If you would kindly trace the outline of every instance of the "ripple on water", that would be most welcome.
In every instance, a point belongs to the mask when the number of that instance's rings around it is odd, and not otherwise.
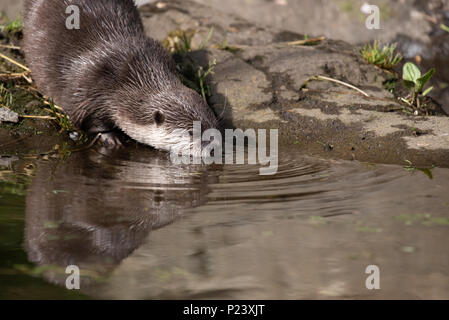
[[[398,166],[372,165],[355,162],[322,160],[290,152],[281,155],[277,175],[259,176],[259,166],[242,165],[178,166],[171,164],[165,154],[145,149],[138,149],[106,156],[94,150],[74,154],[66,160],[39,161],[26,195],[26,204],[24,246],[28,259],[37,266],[46,281],[63,285],[66,276],[62,268],[74,263],[87,272],[83,284],[84,292],[95,297],[133,298],[273,298],[326,296],[331,291],[339,296],[347,296],[349,288],[359,289],[360,263],[381,262],[399,275],[405,269],[402,260],[395,264],[402,247],[413,248],[414,254],[421,254],[420,260],[432,262],[440,270],[447,270],[449,258],[441,246],[448,239],[443,226],[428,228],[420,217],[436,217],[435,222],[446,222],[449,203],[446,199],[449,176],[448,169],[434,169],[434,181],[420,172],[409,172]],[[404,271],[407,275],[423,272],[420,266],[411,264]],[[410,217],[417,229],[408,229],[399,218]],[[447,278],[446,271],[436,277],[441,284]],[[339,282],[338,291],[327,290]],[[328,270],[335,270],[336,275],[329,276]],[[348,260],[349,253],[357,258]]]

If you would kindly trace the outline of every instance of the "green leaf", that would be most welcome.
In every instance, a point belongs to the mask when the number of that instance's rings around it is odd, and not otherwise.
[[[421,73],[418,67],[414,64],[410,62],[408,62],[404,64],[403,69],[403,80],[410,81],[416,83],[417,80],[421,77]]]
[[[201,44],[199,48],[201,50],[205,49],[211,38],[214,32],[214,27],[212,27],[209,32],[206,38]]]
[[[419,168],[416,170],[418,170],[424,173],[429,179],[433,179],[432,169],[430,168]]]
[[[444,31],[449,32],[449,27],[443,24],[440,25],[440,26]]]
[[[424,75],[418,79],[416,81],[418,92],[420,92],[428,81],[429,81],[434,74],[435,72],[435,68],[433,68],[430,70]]]
[[[415,83],[411,81],[404,80],[404,82],[403,80],[405,86],[410,89],[414,89],[415,87]]]
[[[424,91],[422,95],[425,96],[432,91],[434,87],[432,87],[434,86],[430,87]]]

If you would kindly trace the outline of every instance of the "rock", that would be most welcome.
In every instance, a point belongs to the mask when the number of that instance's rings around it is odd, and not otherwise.
[[[212,75],[208,76],[208,83],[211,88],[211,95],[208,100],[211,107],[223,118],[226,125],[243,129],[249,128],[278,129],[280,147],[301,148],[306,153],[345,159],[385,163],[404,163],[404,158],[418,165],[432,165],[449,166],[449,118],[442,116],[418,117],[408,115],[402,112],[402,106],[395,100],[393,95],[383,87],[383,83],[392,78],[391,74],[365,62],[358,55],[354,46],[342,41],[326,40],[314,46],[289,46],[285,41],[303,39],[299,35],[253,24],[239,17],[187,0],[182,1],[174,0],[166,3],[162,9],[153,4],[142,6],[141,11],[146,31],[151,36],[162,40],[170,31],[178,29],[193,29],[197,31],[193,46],[198,46],[213,26],[215,31],[206,50],[195,51],[183,56],[184,60],[206,68],[209,61],[216,60],[217,64]],[[349,83],[367,93],[367,97],[357,91],[333,82],[310,80],[316,76],[323,76]],[[215,49],[213,45],[225,41],[241,50],[233,52]],[[332,146],[332,152],[322,146]]]
[[[422,1],[404,0],[380,0],[376,1],[356,0],[303,0],[299,1],[289,0],[278,1],[270,0],[195,0],[196,2],[206,4],[224,12],[236,14],[252,22],[262,24],[267,28],[273,27],[282,30],[288,30],[282,34],[288,36],[289,32],[298,32],[312,36],[324,36],[330,39],[343,40],[355,45],[360,45],[380,39],[383,43],[397,43],[399,52],[403,54],[405,58],[413,61],[417,58],[423,68],[428,69],[435,67],[437,72],[430,82],[429,86],[433,86],[432,96],[442,104],[442,108],[449,114],[449,91],[447,87],[449,80],[449,46],[447,46],[449,34],[441,29],[440,24],[445,22],[449,14],[449,1],[433,0]],[[369,29],[364,25],[369,14],[365,7],[369,4],[377,5],[380,12],[380,29]]]
[[[271,44],[276,36],[276,32],[270,32],[243,19],[237,16],[216,10],[204,5],[201,5],[189,0],[187,1],[175,0],[173,1],[162,1],[166,6],[159,6],[160,2],[155,3],[142,6],[140,10],[146,32],[152,37],[159,40],[163,40],[169,32],[178,29],[186,30],[189,29],[196,29],[196,34],[192,43],[192,47],[198,47],[201,42],[206,38],[211,28],[214,27],[214,31],[213,38],[214,42],[221,42],[226,39],[232,44],[253,45]]]
[[[13,20],[20,16],[23,6],[23,1],[25,0],[2,0],[2,6],[1,11],[5,13],[9,20]]]
[[[16,123],[19,121],[19,117],[18,114],[6,108],[2,107],[1,109],[0,107],[0,123],[3,122],[9,122]]]
[[[358,44],[378,39],[388,42],[394,41],[399,34],[404,34],[406,30],[411,37],[421,40],[429,41],[428,33],[431,29],[431,24],[417,8],[419,4],[415,4],[410,0],[397,1],[393,0],[386,0],[369,2],[365,0],[318,0],[285,1],[285,5],[280,5],[274,1],[260,0],[243,1],[239,0],[195,0],[196,2],[209,5],[221,11],[239,15],[255,23],[259,23],[266,27],[273,27],[294,32],[300,30],[303,34],[325,36],[331,39],[343,40],[353,44]],[[367,3],[379,6],[380,12],[380,30],[366,29],[365,24],[368,14],[362,12],[362,6]]]

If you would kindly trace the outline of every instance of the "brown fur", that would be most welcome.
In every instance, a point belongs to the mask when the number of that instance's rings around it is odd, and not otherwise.
[[[76,153],[62,163],[57,161],[41,161],[38,165],[32,181],[27,192],[26,203],[24,246],[30,261],[38,265],[66,267],[73,264],[79,266],[83,270],[93,270],[104,276],[118,265],[147,239],[149,233],[172,223],[185,214],[187,209],[206,203],[209,191],[208,184],[217,182],[218,178],[207,173],[207,168],[193,167],[179,167],[166,170],[170,163],[165,156],[152,150],[142,150],[129,154],[124,152],[112,157],[104,156],[94,150]],[[50,270],[42,275],[53,282],[64,284],[67,275]],[[189,187],[192,191],[180,194],[178,188],[173,188],[173,185]],[[53,190],[67,190],[56,195]],[[52,227],[48,227],[49,222],[57,223]],[[82,277],[82,283],[90,277]]]
[[[120,129],[126,133],[134,125],[147,126],[156,124],[165,126],[170,131],[178,128],[190,130],[194,121],[201,121],[203,129],[216,128],[218,124],[216,117],[201,97],[196,92],[183,86],[176,73],[172,59],[158,42],[145,36],[143,26],[133,0],[26,0],[24,13],[25,21],[24,44],[26,58],[38,87],[47,95],[53,97],[56,103],[62,106],[76,126],[91,133],[102,132]],[[70,4],[80,7],[80,30],[66,29],[66,9]],[[128,124],[120,127],[119,122]]]

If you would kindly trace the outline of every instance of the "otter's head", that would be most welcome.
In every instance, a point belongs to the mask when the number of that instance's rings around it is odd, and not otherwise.
[[[184,86],[180,86],[166,90],[150,96],[146,99],[139,99],[132,107],[128,106],[125,112],[118,110],[119,113],[116,118],[117,123],[121,129],[130,137],[139,142],[161,150],[181,152],[183,150],[191,150],[192,156],[200,156],[200,152],[193,140],[193,130],[194,122],[198,121],[201,122],[201,134],[208,129],[219,129],[219,122],[213,112],[201,96],[196,92]]]

